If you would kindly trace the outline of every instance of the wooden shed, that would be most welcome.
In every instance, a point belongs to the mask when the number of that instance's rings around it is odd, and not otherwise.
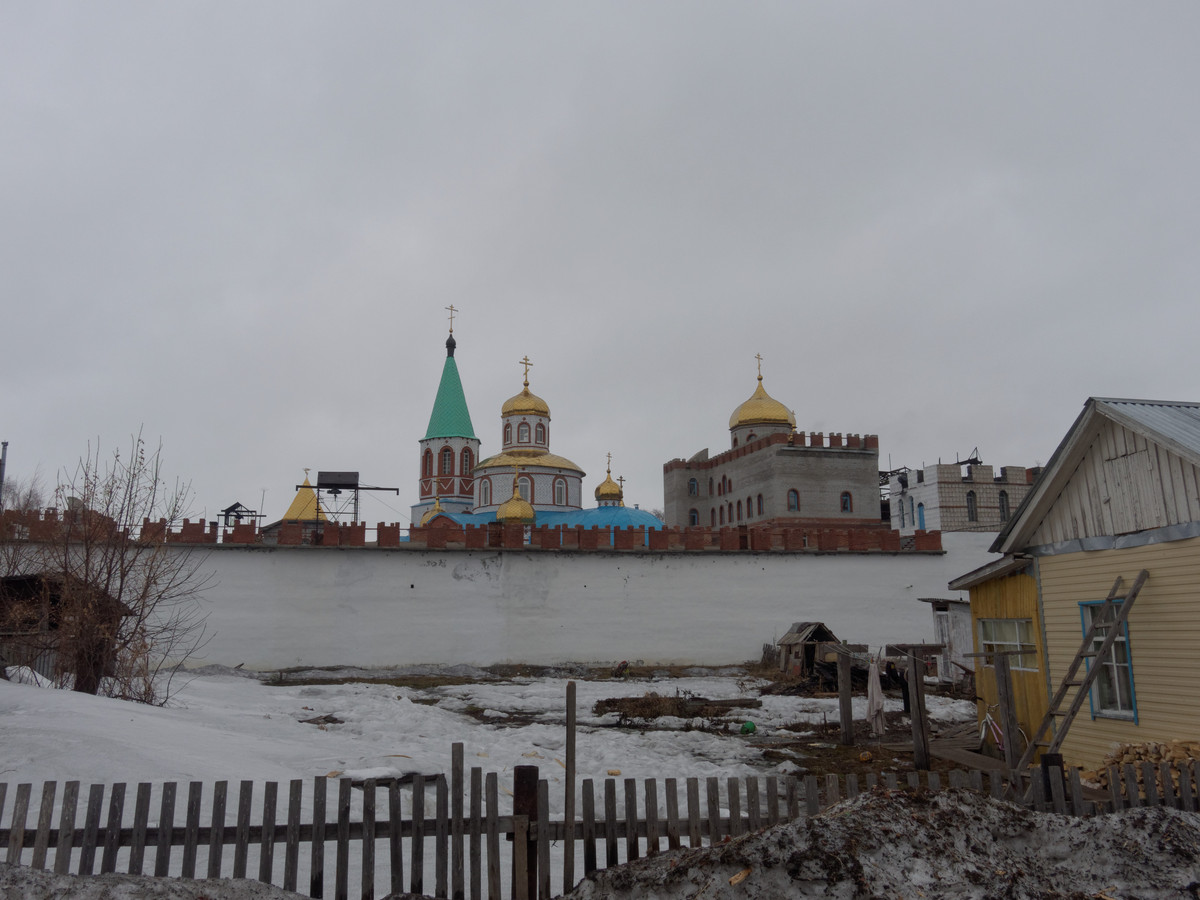
[[[792,624],[789,630],[777,643],[779,649],[780,670],[790,675],[806,677],[814,673],[815,662],[828,661],[826,655],[832,660],[835,646],[840,646],[840,642],[830,629],[820,622],[798,622]]]

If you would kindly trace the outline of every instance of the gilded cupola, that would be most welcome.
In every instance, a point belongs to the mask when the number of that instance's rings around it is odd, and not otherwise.
[[[623,506],[623,490],[620,484],[613,480],[611,476],[611,454],[609,454],[609,464],[606,468],[606,478],[595,490],[594,495],[600,506]]]
[[[756,389],[750,398],[735,409],[729,420],[729,426],[731,430],[740,426],[753,425],[782,425],[795,427],[795,416],[785,405],[771,397],[762,385],[761,357],[759,357],[759,368]]]
[[[512,496],[498,507],[496,514],[496,520],[501,523],[514,524],[533,524],[537,515],[530,502],[521,497],[518,480],[518,469],[514,467]]]
[[[547,403],[529,390],[528,369],[532,365],[527,356],[521,362],[525,367],[524,386],[521,392],[505,401],[502,407],[501,413],[502,417],[516,415],[535,415],[550,419],[550,411]]]

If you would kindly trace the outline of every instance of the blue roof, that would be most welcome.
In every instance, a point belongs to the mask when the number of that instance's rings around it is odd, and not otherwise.
[[[552,511],[536,511],[536,525],[552,527],[563,526],[570,528],[581,526],[587,528],[596,527],[601,528],[608,527],[621,528],[642,527],[648,530],[663,529],[663,521],[639,508],[623,507],[600,507],[578,510]],[[460,525],[476,525],[496,522],[495,512],[482,513],[445,513],[447,517]]]

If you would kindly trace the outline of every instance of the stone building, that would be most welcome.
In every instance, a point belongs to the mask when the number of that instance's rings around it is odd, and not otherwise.
[[[889,481],[891,527],[905,535],[921,530],[949,532],[971,531],[982,532],[998,532],[1011,517],[1029,491],[1040,469],[1015,466],[1001,467],[998,476],[991,465],[957,463],[940,464],[892,474]]]
[[[754,394],[732,412],[729,422],[731,448],[712,457],[706,448],[688,459],[674,459],[664,464],[664,513],[667,526],[791,525],[840,528],[881,528],[877,435],[796,432],[793,412],[766,392],[760,370]]]

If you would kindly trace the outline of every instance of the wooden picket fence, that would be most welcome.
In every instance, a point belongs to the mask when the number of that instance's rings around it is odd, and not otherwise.
[[[1110,788],[1103,796],[1082,786],[1078,769],[1035,771],[1023,789],[1016,792],[1003,772],[964,771],[872,775],[665,779],[661,799],[657,779],[605,779],[598,788],[591,778],[581,781],[581,815],[573,820],[551,820],[548,780],[536,780],[536,815],[500,815],[498,774],[473,767],[464,779],[461,745],[454,745],[450,778],[413,776],[408,815],[402,815],[403,788],[398,783],[336,781],[333,816],[329,817],[329,778],[314,777],[306,806],[303,779],[287,783],[286,807],[280,811],[280,783],[266,782],[256,804],[254,782],[241,781],[234,799],[227,782],[187,784],[185,799],[178,783],[136,785],[130,818],[126,813],[127,784],[91,785],[84,799],[79,781],[66,782],[60,798],[57,782],[44,782],[36,805],[31,784],[0,785],[0,825],[5,825],[6,801],[13,797],[6,827],[0,827],[0,848],[7,847],[6,863],[81,875],[116,872],[187,878],[248,877],[316,897],[342,897],[427,891],[426,863],[431,862],[435,897],[544,899],[575,884],[577,857],[582,850],[582,874],[669,849],[710,845],[784,821],[815,815],[831,804],[877,786],[890,790],[964,788],[1022,802],[1044,811],[1087,816],[1135,806],[1163,805],[1192,811],[1199,809],[1200,763],[1110,769]],[[553,845],[561,854],[561,878],[552,879]],[[361,788],[361,814],[352,816],[354,791]],[[426,808],[427,790],[434,792],[432,817]],[[148,824],[157,797],[157,825]],[[206,798],[211,813],[201,822]]]

